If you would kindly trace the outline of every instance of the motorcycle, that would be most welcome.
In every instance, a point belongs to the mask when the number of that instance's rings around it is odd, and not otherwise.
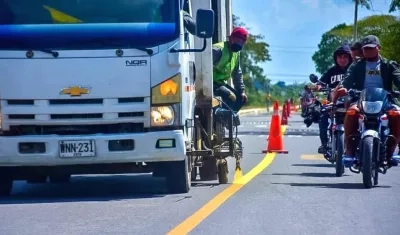
[[[319,153],[324,155],[325,159],[335,165],[335,175],[339,177],[343,176],[345,169],[342,160],[345,148],[344,135],[344,119],[346,114],[346,110],[345,106],[347,102],[353,103],[358,100],[345,96],[340,98],[334,103],[329,103],[325,104],[321,103],[320,110],[320,117],[323,115],[329,114],[328,127],[328,145],[326,151]],[[310,81],[315,84],[325,87],[319,90],[326,93],[326,95],[330,95],[331,90],[328,85],[318,80],[317,76],[311,73],[310,77]]]
[[[302,112],[301,113],[301,117],[303,117],[304,118],[307,114],[308,108],[314,103],[316,99],[314,98],[307,98],[307,100],[304,99],[300,93],[301,101],[301,108]]]
[[[400,97],[400,92],[395,91],[391,92],[388,92],[381,88],[367,88],[361,91],[355,90],[348,90],[348,96],[358,99],[357,105],[360,110],[359,117],[359,133],[356,135],[349,136],[350,141],[356,146],[357,146],[355,158],[343,158],[343,165],[354,173],[362,173],[363,177],[363,184],[365,188],[372,188],[372,186],[378,185],[379,173],[386,174],[387,170],[391,167],[386,156],[387,147],[397,142],[394,136],[389,135],[388,120],[388,116],[397,115],[390,110],[390,106],[393,100],[391,99]],[[398,155],[392,157],[398,162],[400,159]],[[351,115],[350,110],[347,115]]]

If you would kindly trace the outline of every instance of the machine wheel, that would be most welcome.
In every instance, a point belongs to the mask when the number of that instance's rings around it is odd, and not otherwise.
[[[364,187],[369,189],[373,186],[372,182],[373,174],[373,149],[374,141],[373,137],[369,136],[363,139],[362,148],[362,165],[363,181]]]
[[[0,179],[0,197],[5,197],[10,195],[12,190],[13,184],[13,180],[9,179]]]
[[[228,182],[228,165],[226,160],[224,159],[222,159],[217,161],[218,171],[218,180],[220,184],[227,184]]]
[[[166,169],[168,169],[168,171],[166,175],[166,183],[167,189],[169,193],[177,194],[182,193],[188,193],[190,189],[191,185],[191,172],[189,172],[187,157],[185,160],[181,161],[172,162],[168,162],[167,165]]]
[[[336,145],[335,154],[336,154],[335,158],[336,162],[335,166],[336,174],[337,177],[342,177],[345,171],[345,169],[342,160],[344,152],[344,133],[340,132],[336,137]]]
[[[198,171],[198,167],[193,167],[191,173],[191,181],[196,181]]]
[[[200,180],[203,181],[208,181],[217,180],[218,176],[217,171],[217,163],[215,158],[210,158],[212,159],[204,159],[203,162],[203,166],[199,168]]]
[[[54,184],[63,183],[68,183],[70,181],[71,177],[71,175],[67,174],[61,174],[57,175],[50,175],[49,178],[50,183],[56,183]]]

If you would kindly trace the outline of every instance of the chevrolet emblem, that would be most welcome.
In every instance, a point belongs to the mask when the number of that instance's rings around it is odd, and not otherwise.
[[[79,96],[81,96],[83,94],[89,94],[91,89],[92,88],[86,87],[77,86],[73,86],[71,87],[62,89],[60,93],[62,95]]]

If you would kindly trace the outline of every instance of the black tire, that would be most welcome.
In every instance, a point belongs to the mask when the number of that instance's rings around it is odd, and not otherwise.
[[[337,177],[342,177],[345,171],[345,169],[342,160],[344,152],[344,133],[342,132],[338,132],[336,138],[336,153],[335,160],[336,160],[335,164],[335,168],[336,172],[335,172]]]
[[[168,171],[166,177],[166,184],[168,192],[174,194],[187,193],[190,191],[191,185],[191,174],[188,169],[189,169],[188,166],[187,157],[185,161],[168,162],[167,167]]]
[[[13,185],[13,180],[9,179],[0,179],[0,197],[6,197],[10,195],[12,191]]]
[[[218,160],[218,178],[219,184],[227,184],[229,182],[228,175],[228,165],[226,161],[227,160]]]
[[[203,166],[199,168],[199,173],[201,182],[202,181],[208,181],[217,180],[218,178],[217,167],[217,163],[215,158],[210,158],[212,159],[204,159],[203,162]]]
[[[372,180],[373,162],[373,152],[374,138],[371,136],[367,136],[369,137],[365,137],[362,141],[362,165],[363,183],[364,187],[368,189],[372,188],[373,184]]]
[[[59,183],[66,183],[70,182],[71,176],[72,175],[66,174],[61,174],[59,175],[50,175],[49,178],[50,183],[58,184]]]

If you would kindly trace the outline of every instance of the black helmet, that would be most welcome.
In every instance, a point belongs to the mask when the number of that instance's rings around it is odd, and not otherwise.
[[[351,50],[361,50],[362,49],[362,45],[360,41],[355,42],[353,45],[352,43]]]

